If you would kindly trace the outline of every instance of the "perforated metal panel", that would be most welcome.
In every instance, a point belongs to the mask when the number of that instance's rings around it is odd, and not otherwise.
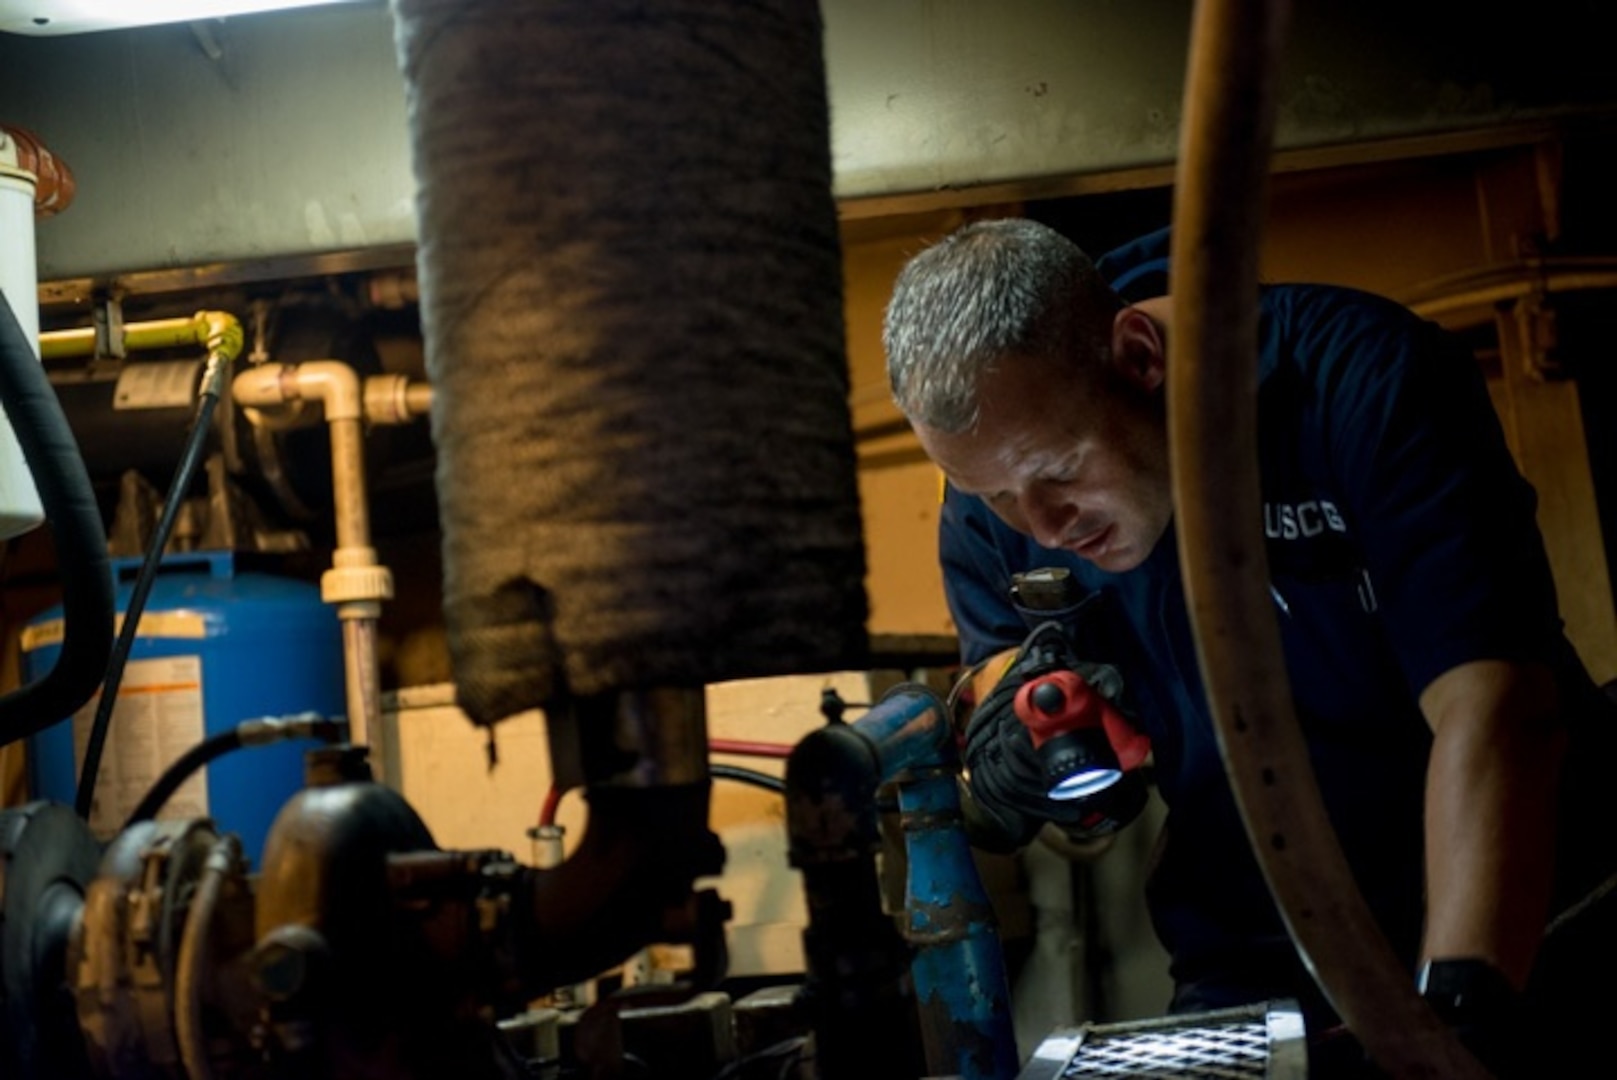
[[[1307,1076],[1304,1025],[1294,1002],[1285,1001],[1240,1008],[1108,1025],[1090,1025],[1057,1031],[1042,1043],[1020,1075],[1018,1080],[1064,1080],[1095,1077],[1180,1078],[1187,1080],[1303,1080]]]

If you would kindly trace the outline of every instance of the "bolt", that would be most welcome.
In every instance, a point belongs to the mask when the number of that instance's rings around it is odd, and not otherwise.
[[[269,942],[259,950],[254,969],[256,983],[261,992],[273,1002],[284,1003],[296,996],[304,986],[308,971],[307,958],[302,950],[283,942]]]

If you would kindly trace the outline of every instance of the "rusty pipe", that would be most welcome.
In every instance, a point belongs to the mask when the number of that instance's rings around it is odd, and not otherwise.
[[[873,736],[844,723],[832,723],[808,733],[795,747],[786,766],[786,807],[790,864],[802,874],[808,918],[803,934],[805,978],[797,1003],[815,1035],[815,1075],[830,1080],[846,1076],[914,1077],[929,1073],[910,974],[911,951],[883,906],[876,861],[882,845],[876,794],[885,772],[880,751]]]
[[[1188,71],[1171,258],[1174,274],[1168,401],[1171,462],[1180,559],[1190,615],[1218,741],[1253,849],[1300,956],[1340,1015],[1378,1063],[1398,1077],[1473,1078],[1487,1075],[1418,996],[1360,895],[1323,806],[1296,718],[1268,587],[1257,463],[1256,392],[1258,246],[1275,117],[1277,70],[1287,6],[1283,0],[1205,0],[1196,7]]]
[[[556,803],[564,791],[583,787],[589,810],[579,848],[560,865],[526,874],[515,910],[529,914],[515,930],[515,950],[525,987],[533,996],[591,977],[652,942],[696,940],[698,902],[692,888],[696,879],[717,873],[723,864],[723,848],[708,826],[709,795],[705,695],[701,688],[661,687],[574,699],[546,714],[554,782],[539,824],[551,827]]]
[[[600,785],[586,792],[589,808],[584,834],[577,850],[558,867],[524,873],[515,910],[529,914],[515,933],[517,965],[525,991],[533,996],[590,978],[656,941],[691,941],[692,886],[697,879],[718,873],[725,859],[718,839],[707,827],[709,784],[703,782],[670,786],[638,787]]]

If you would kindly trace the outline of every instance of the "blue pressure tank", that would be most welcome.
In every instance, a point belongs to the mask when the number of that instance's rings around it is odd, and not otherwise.
[[[99,838],[110,839],[164,769],[187,749],[248,719],[311,712],[338,719],[345,711],[341,629],[335,614],[314,585],[263,573],[239,571],[232,551],[166,555],[150,592],[122,681],[104,752],[90,825]],[[211,817],[221,830],[237,833],[255,866],[276,813],[303,782],[303,754],[311,742],[294,741],[238,750],[214,761],[176,793],[159,818]],[[34,796],[72,805],[95,699],[73,718],[37,734],[30,742],[30,780]],[[24,673],[32,681],[50,670],[61,650],[62,612],[58,606],[29,622],[22,635]],[[113,560],[119,613],[127,609],[140,559]]]

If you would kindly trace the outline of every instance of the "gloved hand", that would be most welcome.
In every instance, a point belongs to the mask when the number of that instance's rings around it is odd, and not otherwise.
[[[1149,796],[1143,776],[1131,766],[1140,764],[1142,739],[1118,713],[1111,718],[1126,730],[1108,730],[1115,748],[1123,740],[1119,756],[1126,768],[1121,780],[1093,796],[1057,801],[1049,798],[1049,781],[1028,729],[1015,712],[1016,693],[1030,681],[1059,670],[1073,671],[1110,703],[1122,692],[1122,678],[1113,666],[1078,660],[1059,623],[1049,622],[1035,629],[1016,652],[993,658],[966,675],[956,690],[956,717],[966,710],[964,753],[967,771],[964,799],[968,830],[977,846],[998,850],[1015,850],[1031,841],[1045,822],[1052,822],[1080,843],[1113,834],[1138,817]]]

